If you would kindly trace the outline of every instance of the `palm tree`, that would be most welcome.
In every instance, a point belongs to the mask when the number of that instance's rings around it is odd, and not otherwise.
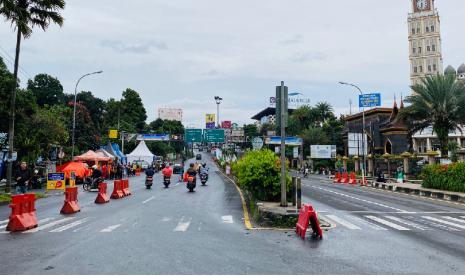
[[[62,26],[64,20],[59,11],[65,8],[65,0],[0,0],[0,15],[4,16],[6,20],[11,22],[17,32],[17,37],[14,70],[14,82],[11,93],[9,133],[9,156],[11,159],[14,149],[14,134],[15,112],[16,90],[18,83],[18,73],[21,38],[29,38],[32,34],[32,29],[37,26],[45,31],[52,22]],[[7,183],[5,191],[10,193],[12,170],[12,162],[8,162],[7,175]]]
[[[454,74],[438,75],[433,76],[428,76],[419,84],[412,86],[412,88],[415,93],[407,98],[406,101],[410,105],[401,111],[401,116],[408,122],[411,133],[419,131],[431,126],[439,139],[442,156],[447,156],[448,152],[448,140],[449,132],[454,131],[457,129],[461,130],[461,126],[465,123],[465,82],[457,80]]]
[[[333,110],[332,106],[329,103],[325,102],[319,102],[314,108],[317,115],[317,120],[322,124],[332,117],[334,117]]]

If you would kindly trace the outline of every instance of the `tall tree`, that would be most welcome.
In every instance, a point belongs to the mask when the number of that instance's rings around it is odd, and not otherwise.
[[[12,156],[14,149],[14,132],[16,96],[16,91],[18,80],[19,57],[22,37],[27,38],[31,36],[33,27],[37,26],[41,28],[45,31],[52,22],[62,26],[64,20],[59,11],[65,8],[65,0],[0,0],[0,15],[2,15],[15,27],[17,34],[15,58],[14,71],[14,82],[11,88],[12,93],[10,106],[9,139],[9,156]],[[9,193],[11,187],[12,163],[8,161],[8,166],[6,192]]]
[[[46,74],[39,74],[34,77],[34,80],[29,80],[27,88],[30,90],[35,97],[38,105],[42,107],[45,105],[52,106],[64,103],[64,98],[63,87],[58,79]]]
[[[138,132],[142,131],[145,127],[147,116],[146,110],[142,102],[142,100],[138,92],[129,88],[123,92],[123,98],[121,101],[121,119],[123,120],[133,128],[127,131],[134,131]]]
[[[331,105],[329,103],[325,102],[319,102],[314,108],[315,113],[316,115],[316,119],[321,125],[327,121],[328,120],[335,117],[333,113],[333,109]]]
[[[431,126],[436,134],[440,143],[441,152],[443,156],[447,156],[448,152],[448,138],[449,132],[459,129],[465,122],[465,83],[462,81],[457,81],[455,74],[438,75],[432,76],[428,76],[418,84],[411,87],[415,93],[407,98],[406,101],[409,105],[401,111],[401,114],[406,120],[412,133],[419,131]]]

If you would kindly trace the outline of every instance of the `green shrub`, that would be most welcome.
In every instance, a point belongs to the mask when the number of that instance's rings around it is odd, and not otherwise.
[[[427,188],[443,190],[459,192],[465,192],[465,163],[454,163],[449,165],[431,165],[425,166],[422,172],[422,176],[423,182],[422,187]]]
[[[245,154],[244,157],[232,166],[232,170],[237,178],[239,186],[247,190],[257,199],[263,201],[279,201],[281,192],[280,183],[280,179],[281,175],[280,170],[280,160],[273,151],[267,150],[263,150],[259,151],[251,151]],[[287,174],[287,191],[289,192],[291,188],[291,178]]]

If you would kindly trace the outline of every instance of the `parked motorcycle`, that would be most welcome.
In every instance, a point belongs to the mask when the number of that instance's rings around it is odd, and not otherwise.
[[[145,180],[146,189],[151,189],[151,188],[153,184],[153,176],[146,176],[146,182]]]
[[[196,186],[196,178],[192,176],[189,176],[188,178],[187,187],[189,190],[189,192],[194,192],[194,190]]]
[[[166,176],[164,178],[164,183],[163,181],[165,188],[168,188],[171,182],[171,178]]]

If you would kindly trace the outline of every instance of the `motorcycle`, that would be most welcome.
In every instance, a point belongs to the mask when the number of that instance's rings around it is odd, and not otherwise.
[[[102,183],[103,183],[104,179],[100,177],[100,178],[93,179],[91,178],[87,178],[84,180],[83,187],[84,191],[92,191],[90,190],[98,189],[99,184]]]
[[[189,192],[194,192],[194,190],[196,186],[196,178],[193,176],[189,176],[188,178],[187,187],[189,190]]]
[[[146,189],[151,189],[151,188],[153,184],[153,176],[146,176],[146,182],[145,180]]]
[[[171,178],[166,176],[164,178],[164,184],[165,188],[168,188],[171,182]]]
[[[204,173],[202,174],[200,174],[200,181],[201,179],[202,186],[205,186],[208,180],[208,174]]]

